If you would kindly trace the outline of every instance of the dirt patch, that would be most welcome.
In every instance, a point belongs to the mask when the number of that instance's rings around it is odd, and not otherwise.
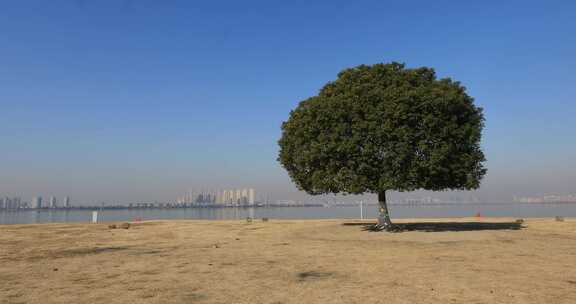
[[[121,251],[130,249],[129,247],[120,246],[116,247],[104,247],[82,248],[72,249],[56,251],[48,252],[47,256],[54,258],[59,258],[70,257],[90,255]]]
[[[182,296],[182,299],[187,303],[192,303],[200,301],[203,301],[209,298],[206,295],[198,293],[190,293]]]
[[[334,276],[334,273],[332,272],[311,271],[310,271],[306,271],[308,272],[301,272],[297,274],[298,281],[303,282],[308,281],[312,281],[324,279]]]
[[[161,250],[156,250],[152,249],[148,250],[146,249],[142,249],[144,250],[131,250],[130,253],[132,255],[137,255],[135,256],[142,255],[155,255],[160,254],[165,252]]]

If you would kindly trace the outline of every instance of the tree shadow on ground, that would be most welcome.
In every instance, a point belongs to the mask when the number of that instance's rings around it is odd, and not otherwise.
[[[410,231],[431,232],[442,232],[453,231],[457,232],[464,231],[502,230],[519,230],[525,227],[521,221],[516,222],[426,222],[400,223],[394,224],[391,232],[406,232]],[[343,223],[344,226],[362,226],[364,231],[381,231],[376,225],[375,223]]]

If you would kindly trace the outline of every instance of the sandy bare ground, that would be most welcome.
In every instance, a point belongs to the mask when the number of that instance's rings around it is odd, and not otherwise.
[[[72,224],[8,225],[0,226],[0,303],[369,303],[576,303],[576,221],[528,220],[519,231],[509,224],[486,224],[486,222],[509,222],[513,219],[437,219],[443,223],[406,226],[409,231],[400,233],[384,233],[370,232],[354,221],[336,220],[247,222],[243,221],[160,221],[137,224],[128,229],[109,229],[107,224]],[[455,221],[480,221],[481,225],[446,223]]]

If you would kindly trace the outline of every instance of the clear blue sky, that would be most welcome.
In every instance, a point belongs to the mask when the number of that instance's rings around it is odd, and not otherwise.
[[[124,200],[171,199],[190,188],[253,186],[278,198],[299,197],[297,192],[276,160],[280,124],[299,101],[314,94],[341,69],[361,64],[395,61],[405,62],[409,67],[434,66],[441,77],[448,76],[461,81],[485,110],[486,124],[483,141],[489,172],[479,193],[493,199],[508,199],[513,195],[576,191],[576,1],[287,1],[128,1],[114,0],[2,1],[0,5],[0,195],[70,195],[80,200]]]

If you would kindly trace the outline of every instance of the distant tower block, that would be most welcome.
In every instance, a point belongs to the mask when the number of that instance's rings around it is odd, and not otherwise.
[[[50,208],[56,208],[57,206],[57,202],[55,196],[51,196],[50,198],[49,205]]]
[[[234,202],[236,203],[240,203],[241,201],[241,191],[240,189],[236,189],[235,193]]]
[[[251,206],[252,205],[255,203],[255,190],[252,188],[251,187],[248,191],[248,202]]]
[[[40,196],[36,197],[34,197],[32,201],[32,206],[30,207],[34,209],[38,209],[42,208],[42,197]]]
[[[224,197],[225,203],[229,204],[232,203],[233,200],[232,195],[232,191],[230,190],[225,190],[224,193]]]
[[[241,195],[241,203],[244,204],[248,203],[248,189],[243,189]]]
[[[70,197],[68,196],[67,195],[64,199],[63,205],[64,203],[64,208],[68,208],[72,207],[70,205]]]

